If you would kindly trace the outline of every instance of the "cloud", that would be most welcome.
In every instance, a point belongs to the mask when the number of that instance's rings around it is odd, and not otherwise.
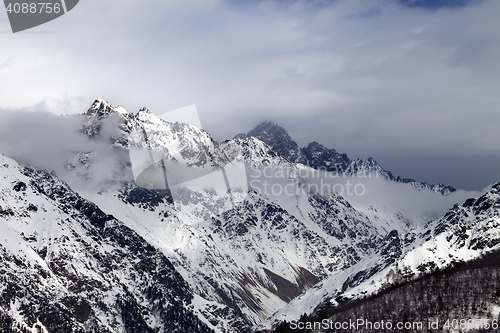
[[[58,117],[52,114],[43,112],[30,112],[26,111],[8,112],[4,111],[0,113],[0,151],[7,156],[17,159],[21,162],[45,168],[50,171],[54,171],[64,166],[64,163],[55,162],[65,158],[69,152],[73,151],[86,150],[85,148],[88,144],[87,140],[82,136],[75,135],[78,123],[76,117]]]
[[[457,7],[428,8],[425,3],[411,7],[392,0],[362,1],[221,1],[122,1],[118,4],[109,0],[81,3],[68,14],[39,28],[58,32],[54,34],[31,34],[1,35],[2,51],[0,63],[11,57],[9,67],[1,69],[0,96],[3,108],[18,108],[43,103],[43,109],[59,114],[84,112],[93,99],[100,96],[115,105],[121,104],[133,113],[144,105],[159,114],[196,102],[204,128],[220,140],[248,130],[263,120],[272,120],[282,124],[302,146],[314,140],[355,157],[384,156],[386,168],[401,164],[398,156],[406,153],[408,168],[425,158],[451,152],[456,156],[500,156],[498,129],[500,97],[500,30],[498,19],[500,2],[492,0],[466,2]]]
[[[125,172],[123,179],[131,179],[130,170],[125,168],[129,160],[127,152],[114,148],[110,143],[110,138],[119,134],[115,118],[111,117],[104,122],[98,139],[94,140],[90,139],[80,131],[82,124],[83,116],[79,115],[61,116],[46,112],[21,110],[11,111],[0,110],[0,153],[28,166],[54,173],[74,187],[91,186],[102,186],[104,182],[116,179],[115,174]],[[86,156],[91,159],[92,163],[83,164],[78,160],[82,157],[81,153],[93,153]]]

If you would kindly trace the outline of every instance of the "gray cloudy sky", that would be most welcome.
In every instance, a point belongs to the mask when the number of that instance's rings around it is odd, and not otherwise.
[[[479,189],[500,179],[500,1],[404,0],[312,0],[282,1],[190,0],[140,1],[82,0],[71,12],[53,21],[25,32],[12,35],[5,10],[0,10],[0,109],[45,110],[60,113],[83,113],[97,96],[115,105],[121,104],[132,113],[144,106],[159,114],[190,104],[196,103],[204,127],[219,141],[240,132],[246,132],[262,121],[271,120],[280,123],[301,146],[315,140],[354,158],[371,156],[394,174],[434,183],[439,182],[465,189]]]

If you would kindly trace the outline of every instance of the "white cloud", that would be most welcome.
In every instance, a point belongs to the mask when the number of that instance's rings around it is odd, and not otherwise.
[[[204,127],[218,139],[229,137],[267,119],[282,123],[302,145],[314,140],[356,156],[388,156],[410,151],[415,160],[429,154],[452,152],[461,156],[478,152],[490,156],[500,156],[500,135],[496,129],[500,119],[498,107],[500,100],[500,27],[498,21],[500,3],[494,0],[475,2],[463,7],[433,10],[405,7],[394,1],[251,1],[120,1],[103,0],[98,3],[83,0],[68,14],[32,31],[56,31],[49,34],[0,34],[0,98],[2,108],[20,108],[33,104],[56,113],[82,113],[97,96],[136,112],[143,104],[158,114],[196,102]],[[0,18],[1,30],[8,30],[7,20]]]
[[[81,132],[83,116],[79,115],[62,116],[47,112],[19,110],[12,112],[0,110],[0,153],[26,165],[54,173],[74,187],[91,186],[101,186],[103,182],[115,179],[114,174],[121,173],[131,178],[130,170],[123,168],[129,160],[128,152],[114,149],[110,142],[110,137],[117,137],[118,131],[115,117],[108,118],[104,123],[99,135],[99,140],[91,140]],[[88,153],[92,152],[89,158],[94,162],[85,164],[79,163],[80,153]],[[69,164],[74,165],[68,169]]]

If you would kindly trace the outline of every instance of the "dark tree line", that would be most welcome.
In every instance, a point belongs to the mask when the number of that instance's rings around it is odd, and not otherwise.
[[[394,326],[389,329],[367,329],[364,325],[362,330],[349,328],[339,329],[292,329],[298,327],[288,322],[283,322],[275,328],[274,332],[409,332],[442,332],[451,331],[446,328],[456,328],[455,332],[467,331],[462,327],[470,328],[476,325],[476,329],[471,329],[467,332],[491,332],[500,331],[491,325],[499,321],[500,317],[493,317],[491,313],[492,307],[500,306],[500,253],[494,253],[479,259],[465,263],[458,263],[451,267],[420,278],[414,281],[389,286],[377,295],[364,299],[352,301],[346,300],[342,306],[336,308],[325,305],[317,309],[315,313],[309,316],[305,314],[298,318],[296,322],[304,322],[317,323],[325,319],[340,323],[355,321],[361,319],[372,323],[389,322]],[[408,329],[399,330],[395,328],[396,323],[408,323],[415,326]],[[429,322],[438,323],[439,330],[429,328]],[[422,323],[422,328],[418,327],[416,323]],[[451,325],[445,327],[446,322]],[[482,322],[476,319],[483,318]],[[464,322],[472,319],[469,323]]]

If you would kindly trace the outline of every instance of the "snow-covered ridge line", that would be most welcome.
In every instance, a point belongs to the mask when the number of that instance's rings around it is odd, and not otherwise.
[[[299,148],[297,144],[288,134],[284,128],[273,122],[265,121],[247,133],[238,134],[235,138],[240,138],[255,137],[271,146],[275,151],[291,162],[296,163],[301,163],[310,167],[344,175],[355,175],[360,172],[370,170],[378,173],[388,180],[398,182],[410,184],[419,190],[426,189],[445,195],[447,195],[457,190],[450,186],[446,186],[442,184],[432,185],[425,182],[418,182],[412,179],[394,177],[392,173],[382,168],[374,159],[370,157],[366,160],[360,159],[351,160],[346,154],[339,153],[334,149],[327,148],[315,141],[310,143],[305,147]]]

